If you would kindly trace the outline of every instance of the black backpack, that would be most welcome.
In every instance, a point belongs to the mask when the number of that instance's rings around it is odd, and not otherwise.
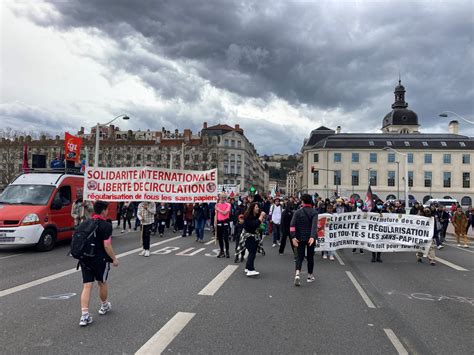
[[[73,234],[71,244],[71,248],[70,253],[73,258],[83,261],[87,258],[93,258],[95,255],[96,231],[98,227],[98,222],[93,219],[87,219],[77,226]]]

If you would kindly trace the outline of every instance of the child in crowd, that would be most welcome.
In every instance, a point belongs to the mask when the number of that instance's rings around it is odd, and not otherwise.
[[[236,252],[239,245],[240,237],[243,230],[244,219],[244,215],[242,214],[238,216],[238,222],[235,228],[234,241],[235,239],[235,250]],[[240,253],[240,262],[243,262],[245,254],[245,249]],[[237,263],[239,262],[239,255],[237,254],[236,254],[234,262]]]

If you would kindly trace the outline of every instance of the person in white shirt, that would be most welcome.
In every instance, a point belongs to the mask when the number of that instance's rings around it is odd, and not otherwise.
[[[271,207],[270,212],[270,217],[273,225],[272,230],[273,238],[273,242],[272,247],[277,247],[275,246],[280,245],[281,227],[282,207],[280,204],[280,200],[277,196],[277,198],[275,198],[274,203]]]

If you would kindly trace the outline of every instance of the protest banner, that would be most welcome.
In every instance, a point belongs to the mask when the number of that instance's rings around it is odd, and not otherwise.
[[[217,169],[205,171],[196,171],[174,170],[149,167],[96,168],[86,166],[84,184],[84,199],[88,200],[119,201],[146,201],[180,203],[203,203],[217,201]]]
[[[229,194],[233,193],[234,195],[239,193],[240,191],[240,183],[239,185],[235,184],[219,184],[218,187],[218,192],[224,192],[228,194]]]
[[[426,217],[412,215],[394,214],[384,214],[365,212],[353,212],[341,214],[322,214],[318,216],[318,223],[315,251],[324,251],[335,250],[345,248],[360,248],[376,252],[385,252],[420,251],[426,254],[431,244],[434,231],[434,219]]]

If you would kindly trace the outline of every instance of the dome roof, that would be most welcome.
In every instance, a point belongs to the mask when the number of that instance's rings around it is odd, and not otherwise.
[[[405,108],[396,108],[387,114],[386,114],[383,120],[383,128],[392,125],[414,125],[418,126],[418,118],[417,114],[413,111],[409,109]]]

